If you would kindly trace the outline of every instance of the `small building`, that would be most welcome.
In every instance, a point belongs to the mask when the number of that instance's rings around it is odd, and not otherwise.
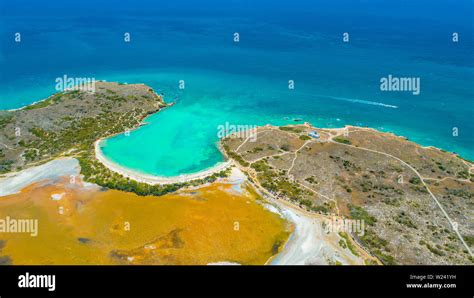
[[[315,130],[311,131],[307,134],[311,137],[317,139],[321,138],[320,137],[319,133]]]

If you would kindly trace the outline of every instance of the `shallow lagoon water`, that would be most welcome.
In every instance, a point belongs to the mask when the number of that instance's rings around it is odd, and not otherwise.
[[[240,194],[234,192],[230,185],[217,183],[200,188],[194,193],[180,192],[159,197],[147,196],[141,197],[131,193],[112,190],[101,191],[96,187],[92,188],[82,187],[80,180],[75,184],[69,184],[68,176],[59,178],[54,184],[30,184],[19,193],[3,197],[0,201],[0,217],[39,219],[37,237],[31,237],[29,233],[4,233],[1,240],[4,246],[0,252],[0,259],[16,265],[33,264],[62,265],[106,264],[113,265],[121,264],[204,265],[209,263],[230,262],[241,264],[263,264],[278,251],[279,246],[288,239],[291,228],[283,218],[265,209],[256,195],[245,191]],[[239,222],[239,231],[234,230],[235,222]],[[60,201],[52,198],[61,193]],[[64,208],[63,215],[58,212],[60,206]]]

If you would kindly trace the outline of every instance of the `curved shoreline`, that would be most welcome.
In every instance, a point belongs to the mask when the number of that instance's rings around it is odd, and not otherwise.
[[[213,174],[217,173],[226,169],[232,165],[232,161],[228,160],[220,163],[212,167],[202,171],[196,173],[188,174],[184,174],[177,176],[167,177],[151,175],[138,172],[119,165],[107,159],[103,153],[100,148],[100,142],[104,139],[100,139],[94,142],[94,152],[95,158],[110,170],[119,174],[125,177],[135,180],[139,182],[150,184],[150,185],[182,183],[205,178]]]
[[[195,180],[202,179],[226,169],[234,163],[230,159],[219,163],[207,169],[191,174],[184,174],[177,176],[166,177],[143,173],[127,168],[107,159],[100,148],[100,142],[107,138],[102,138],[94,141],[94,155],[97,160],[110,170],[123,176],[134,180],[140,182],[152,185],[162,185],[189,182]],[[361,127],[350,125],[345,125],[341,128],[318,128],[320,129],[339,132],[339,131],[350,127],[355,128],[380,132],[376,129],[369,127]],[[432,146],[424,146],[417,144],[423,148],[442,151],[442,149]],[[394,134],[393,132],[381,132],[386,133],[398,137],[404,138],[408,140],[406,137]],[[134,128],[135,130],[148,123],[141,123],[140,125]],[[448,152],[454,155],[460,157],[458,153]],[[297,126],[297,124],[288,126]],[[311,127],[316,128],[309,124]]]

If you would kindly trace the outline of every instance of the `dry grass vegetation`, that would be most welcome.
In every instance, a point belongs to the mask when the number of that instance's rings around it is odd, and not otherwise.
[[[314,128],[303,126],[291,126],[282,128],[268,127],[258,128],[257,142],[247,142],[243,139],[228,137],[222,141],[227,155],[237,160],[241,167],[255,184],[264,188],[279,199],[288,200],[310,211],[325,214],[335,214],[348,218],[365,220],[365,232],[363,236],[351,235],[354,239],[385,264],[473,264],[473,260],[423,183],[426,183],[453,221],[457,222],[464,240],[472,246],[474,234],[473,220],[474,191],[472,170],[473,164],[453,154],[433,148],[425,148],[400,137],[366,128],[348,127],[348,134],[342,129],[318,129],[321,139],[303,138]],[[411,167],[420,174],[421,178]]]
[[[15,111],[2,111],[0,115],[0,145],[2,152],[0,156],[0,173],[4,173],[21,170],[30,166],[50,160],[61,155],[79,154],[90,149],[94,141],[100,138],[122,132],[135,127],[148,115],[158,111],[166,106],[161,97],[157,95],[148,87],[144,85],[123,85],[114,83],[96,82],[96,92],[92,93],[79,90],[69,91],[55,94],[44,100]]]
[[[143,84],[129,85],[114,83],[96,82],[96,92],[90,93],[79,90],[65,92],[56,94],[43,101],[12,112],[3,111],[0,115],[0,174],[24,169],[28,167],[40,164],[60,156],[74,156],[80,161],[81,173],[86,181],[100,185],[108,188],[132,192],[141,195],[162,195],[190,185],[197,185],[207,182],[213,182],[219,177],[225,177],[228,173],[223,171],[202,179],[189,182],[164,185],[150,185],[134,181],[124,177],[108,169],[95,158],[94,144],[96,140],[129,130],[138,127],[146,116],[159,111],[167,106],[161,96],[156,95],[152,89]],[[16,134],[19,128],[20,134]]]

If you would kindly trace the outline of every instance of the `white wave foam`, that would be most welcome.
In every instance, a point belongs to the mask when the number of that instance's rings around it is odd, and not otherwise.
[[[331,96],[321,95],[321,96],[337,100],[346,101],[356,103],[358,103],[370,105],[380,106],[384,107],[397,109],[398,107],[399,106],[393,105],[391,105],[379,102],[369,101],[360,99],[352,98],[348,98]]]

